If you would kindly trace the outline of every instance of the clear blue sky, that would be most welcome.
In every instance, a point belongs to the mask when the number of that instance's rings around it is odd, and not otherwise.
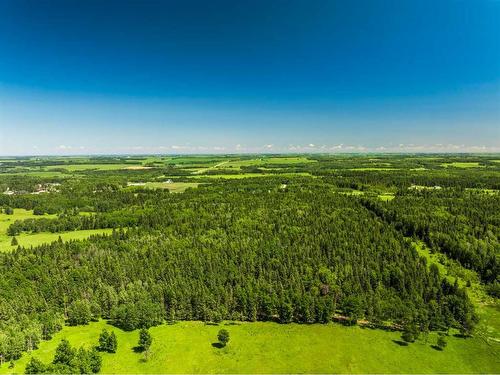
[[[318,1],[314,0],[184,1],[0,0],[0,154],[177,153],[249,152],[436,151],[500,151],[500,1]]]

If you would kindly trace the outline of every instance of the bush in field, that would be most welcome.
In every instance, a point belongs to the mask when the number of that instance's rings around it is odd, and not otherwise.
[[[220,344],[224,347],[226,346],[229,341],[230,337],[228,330],[222,329],[218,332],[218,340]]]
[[[138,347],[141,351],[148,351],[152,343],[152,337],[148,330],[144,328],[140,330],[139,336]]]
[[[437,347],[441,350],[445,350],[443,349],[447,346],[447,342],[443,335],[440,335],[437,340]]]
[[[115,353],[117,348],[117,340],[116,336],[114,332],[109,333],[106,329],[103,329],[99,337],[99,343],[98,350],[107,352],[111,353]]]

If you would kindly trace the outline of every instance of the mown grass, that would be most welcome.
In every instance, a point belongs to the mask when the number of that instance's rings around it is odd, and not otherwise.
[[[102,373],[394,373],[499,373],[500,363],[495,351],[499,347],[491,347],[479,338],[467,338],[448,337],[448,345],[443,352],[432,348],[437,336],[432,332],[425,342],[424,338],[407,346],[399,346],[400,333],[356,327],[345,327],[338,324],[310,325],[265,323],[261,322],[214,326],[196,322],[181,322],[171,325],[163,325],[149,329],[153,337],[150,358],[144,362],[142,354],[134,352],[133,348],[137,345],[138,332],[124,332],[101,321],[86,326],[66,327],[50,341],[41,343],[40,348],[16,361],[14,369],[8,369],[8,363],[0,367],[0,373],[22,372],[30,357],[34,356],[46,362],[52,359],[56,347],[62,338],[66,338],[75,346],[84,345],[88,347],[96,345],[100,331],[104,328],[115,330],[118,340],[118,349],[116,354],[103,354]],[[226,348],[221,349],[214,346],[217,333],[222,327],[230,331],[230,341]]]

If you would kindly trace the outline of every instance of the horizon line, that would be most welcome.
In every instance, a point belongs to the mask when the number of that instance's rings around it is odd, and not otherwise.
[[[78,154],[30,154],[8,155],[0,155],[0,158],[16,158],[39,157],[87,157],[132,156],[136,157],[157,156],[194,156],[229,156],[252,155],[264,155],[268,156],[279,155],[279,156],[286,155],[357,155],[464,155],[479,156],[500,155],[500,151],[469,152],[435,151],[408,152],[403,151],[399,152],[383,151],[358,151],[352,152],[347,151],[343,152],[272,152],[250,152],[228,153],[144,153],[140,154],[130,153],[100,153]]]

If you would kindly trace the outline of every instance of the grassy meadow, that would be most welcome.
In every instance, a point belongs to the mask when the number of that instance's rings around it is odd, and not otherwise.
[[[153,339],[150,357],[145,362],[142,354],[133,352],[138,340],[138,331],[126,332],[108,325],[104,320],[86,326],[66,327],[50,341],[41,343],[39,349],[23,356],[11,370],[6,363],[0,369],[0,373],[22,373],[31,355],[47,362],[51,361],[56,347],[62,338],[66,338],[75,346],[83,345],[89,347],[96,345],[100,331],[104,328],[115,331],[118,339],[118,349],[116,354],[103,354],[102,373],[285,373],[298,373],[498,373],[500,369],[500,360],[498,356],[498,345],[490,346],[480,338],[463,339],[451,336],[447,338],[448,344],[444,351],[436,350],[432,346],[436,341],[436,335],[432,333],[407,346],[400,345],[400,333],[357,327],[348,327],[332,323],[324,325],[318,324],[309,325],[291,324],[283,325],[267,322],[209,325],[199,322],[179,322],[175,324],[158,326],[150,329]],[[217,333],[222,327],[230,331],[230,343],[222,349],[215,346]]]
[[[56,241],[61,237],[63,241],[76,240],[82,240],[96,234],[111,233],[112,229],[94,229],[90,230],[83,230],[52,233],[48,232],[34,233],[22,233],[16,236],[19,245],[25,247],[35,246]],[[7,235],[7,229],[9,225],[17,220],[44,218],[55,218],[57,215],[34,215],[32,211],[16,208],[12,216],[4,213],[0,213],[0,252],[10,251],[17,247],[11,245],[12,237]]]
[[[451,167],[456,168],[481,168],[485,166],[483,165],[482,165],[478,162],[452,162],[450,163],[443,163],[440,165],[447,168]]]
[[[179,193],[183,192],[187,189],[190,188],[194,188],[198,187],[199,183],[183,182],[173,182],[169,183],[163,182],[148,182],[143,185],[137,187],[152,189],[168,189],[170,192],[175,193]]]

